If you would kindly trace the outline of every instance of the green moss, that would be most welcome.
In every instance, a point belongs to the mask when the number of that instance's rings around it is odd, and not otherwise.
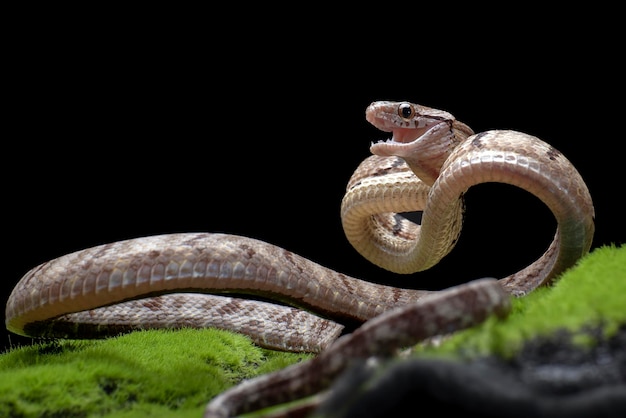
[[[418,346],[415,351],[421,355],[433,354],[471,357],[493,353],[503,356],[511,356],[518,350],[523,342],[535,337],[545,336],[557,330],[567,330],[574,334],[574,341],[584,345],[590,345],[594,342],[584,330],[592,328],[602,328],[607,336],[613,335],[620,324],[626,323],[626,245],[597,247],[574,267],[562,274],[552,287],[538,289],[523,298],[514,299],[512,312],[507,318],[499,320],[493,317],[479,326],[456,334],[437,347],[427,346]]]
[[[206,403],[217,394],[246,378],[276,370],[311,356],[308,355],[275,352],[257,347],[246,337],[222,331],[209,330],[143,331],[105,340],[89,341],[55,341],[14,349],[0,356],[0,417],[113,417],[118,418],[155,417],[200,417]],[[513,301],[513,311],[505,320],[490,319],[480,326],[456,334],[438,347],[417,347],[418,355],[435,355],[474,356],[491,353],[511,356],[524,341],[535,336],[548,335],[558,329],[578,330],[586,326],[601,326],[608,335],[626,322],[626,247],[607,246],[596,249],[560,278],[551,289],[539,289],[527,296]],[[587,334],[581,333],[575,340],[582,344],[594,344]]]
[[[275,352],[257,347],[246,337],[216,330],[155,331],[138,332],[106,340],[88,341],[54,341],[16,349],[0,356],[0,417],[37,417],[41,416],[84,417],[98,416],[119,417],[157,416],[162,417],[200,416],[208,400],[243,379],[278,369],[309,356]]]

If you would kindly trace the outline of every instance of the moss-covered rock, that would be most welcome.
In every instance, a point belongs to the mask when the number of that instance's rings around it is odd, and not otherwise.
[[[419,405],[420,410],[466,416],[497,417],[626,417],[626,246],[598,248],[562,276],[553,287],[540,289],[523,298],[514,300],[514,310],[504,319],[492,318],[477,327],[456,333],[439,344],[422,344],[416,347],[411,358],[384,362],[377,366],[362,364],[349,371],[336,383],[333,394],[317,412],[316,417],[337,418],[398,416]]]

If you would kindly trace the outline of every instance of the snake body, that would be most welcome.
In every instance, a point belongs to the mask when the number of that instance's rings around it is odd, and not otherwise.
[[[11,293],[6,307],[6,326],[10,331],[25,335],[86,337],[152,326],[180,326],[179,318],[188,318],[182,325],[222,327],[249,333],[258,344],[273,348],[321,352],[315,359],[274,374],[249,381],[215,398],[206,409],[205,417],[228,416],[284,400],[286,396],[301,396],[321,390],[351,360],[408,345],[428,336],[461,328],[482,321],[488,314],[506,312],[509,295],[521,296],[552,281],[590,250],[594,229],[594,211],[589,191],[578,171],[559,151],[537,138],[517,131],[495,130],[475,134],[468,126],[456,120],[450,113],[406,102],[373,102],[366,110],[366,119],[380,130],[393,133],[391,139],[372,144],[372,154],[359,165],[349,181],[341,209],[343,228],[350,243],[365,257],[384,269],[406,274],[431,268],[453,249],[462,226],[463,195],[471,186],[486,182],[504,182],[531,192],[548,206],[558,222],[554,239],[541,258],[520,271],[499,280],[482,280],[442,291],[412,290],[374,284],[341,274],[272,244],[236,235],[204,233],[166,234],[106,244],[59,257],[28,271]],[[343,326],[334,321],[366,323],[352,333],[337,339]],[[424,211],[419,226],[398,214],[413,211]],[[279,305],[241,299],[242,294],[278,301]],[[226,298],[212,293],[231,293]],[[293,307],[317,313],[313,315]]]
[[[276,304],[256,304],[261,311],[248,316],[242,298],[233,298],[225,302],[216,295],[187,294],[193,292],[214,292],[244,294],[271,299],[314,311],[321,315],[338,320],[360,323],[396,306],[406,305],[423,297],[427,292],[380,285],[353,278],[323,267],[294,253],[262,241],[236,235],[209,233],[180,233],[137,238],[98,246],[63,256],[43,264],[29,271],[16,286],[7,304],[7,329],[20,334],[82,338],[118,332],[128,328],[147,328],[150,322],[167,320],[164,316],[187,320],[199,315],[209,325],[230,330],[232,320],[222,314],[209,315],[213,312],[229,312],[242,323],[238,331],[247,331],[258,344],[275,349],[318,352],[341,332],[341,325],[315,315],[299,313],[307,321],[290,328],[288,322],[296,322],[296,309]],[[166,306],[163,299],[145,298],[175,291]],[[134,326],[128,322],[134,317],[142,321]],[[186,323],[171,322],[171,326],[182,326]],[[200,303],[200,310],[192,309]]]
[[[363,162],[350,180],[342,204],[342,223],[349,241],[364,257],[383,268],[399,273],[410,273],[425,270],[435,265],[453,249],[461,229],[463,195],[471,186],[487,182],[507,183],[521,188],[533,194],[547,205],[557,220],[557,230],[551,245],[539,259],[522,270],[502,279],[501,284],[512,294],[519,296],[549,282],[589,251],[594,231],[594,210],[588,188],[579,173],[567,158],[552,146],[531,135],[511,130],[495,130],[474,134],[472,130],[449,113],[409,103],[375,102],[366,111],[367,120],[380,129],[394,133],[392,139],[373,144],[371,150],[374,154]],[[398,212],[424,211],[420,226],[398,216]]]
[[[316,357],[306,362],[298,363],[277,372],[246,381],[214,398],[205,410],[204,418],[225,418],[256,410],[295,399],[300,399],[326,389],[334,378],[349,367],[372,356],[392,355],[398,349],[412,345],[426,338],[446,332],[450,332],[477,324],[493,314],[503,316],[507,314],[510,308],[510,300],[508,295],[495,279],[481,279],[441,291],[412,304],[392,309],[366,322],[353,333],[342,336]]]

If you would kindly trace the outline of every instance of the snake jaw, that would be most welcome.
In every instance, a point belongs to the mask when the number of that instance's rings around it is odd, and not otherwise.
[[[392,137],[386,140],[379,141],[371,144],[370,151],[374,154],[382,156],[394,156],[405,157],[410,155],[420,148],[420,143],[427,139],[431,138],[443,129],[449,129],[449,125],[445,122],[430,119],[423,127],[417,128],[395,128],[390,130]]]
[[[392,137],[385,141],[380,141],[371,145],[370,150],[373,154],[383,156],[414,157],[430,148],[429,142],[437,145],[446,135],[455,119],[450,113],[406,102],[377,101],[370,104],[366,110],[366,120],[377,128],[385,132],[392,132]]]
[[[434,123],[423,128],[415,129],[397,128],[392,130],[392,138],[386,141],[381,141],[371,144],[370,153],[384,157],[398,157],[404,160],[419,179],[428,185],[432,185],[439,175],[442,165],[455,147],[454,136],[451,125],[448,121],[433,120]]]

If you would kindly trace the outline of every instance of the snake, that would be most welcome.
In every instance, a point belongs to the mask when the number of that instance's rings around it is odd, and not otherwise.
[[[240,235],[204,232],[174,233],[133,238],[84,249],[47,261],[29,270],[15,286],[6,304],[6,328],[16,334],[37,337],[72,338],[98,338],[138,329],[191,327],[216,327],[248,334],[256,344],[274,349],[317,353],[313,358],[277,372],[245,381],[211,400],[203,416],[214,418],[232,416],[289,400],[322,392],[339,373],[355,360],[390,353],[434,335],[444,334],[479,323],[491,315],[504,316],[510,307],[510,297],[522,297],[540,286],[549,286],[591,249],[594,230],[594,208],[587,185],[572,163],[557,149],[533,135],[511,130],[490,130],[478,133],[446,111],[403,101],[374,101],[365,109],[366,120],[391,138],[371,143],[371,154],[358,165],[347,184],[340,211],[343,231],[356,251],[377,266],[402,275],[426,270],[440,262],[454,247],[460,235],[464,213],[464,195],[471,186],[488,182],[506,183],[532,193],[550,209],[557,222],[555,236],[541,257],[526,267],[506,277],[480,279],[442,290],[403,288],[370,282],[340,273],[271,243]],[[422,212],[421,221],[413,221],[403,213]]]

